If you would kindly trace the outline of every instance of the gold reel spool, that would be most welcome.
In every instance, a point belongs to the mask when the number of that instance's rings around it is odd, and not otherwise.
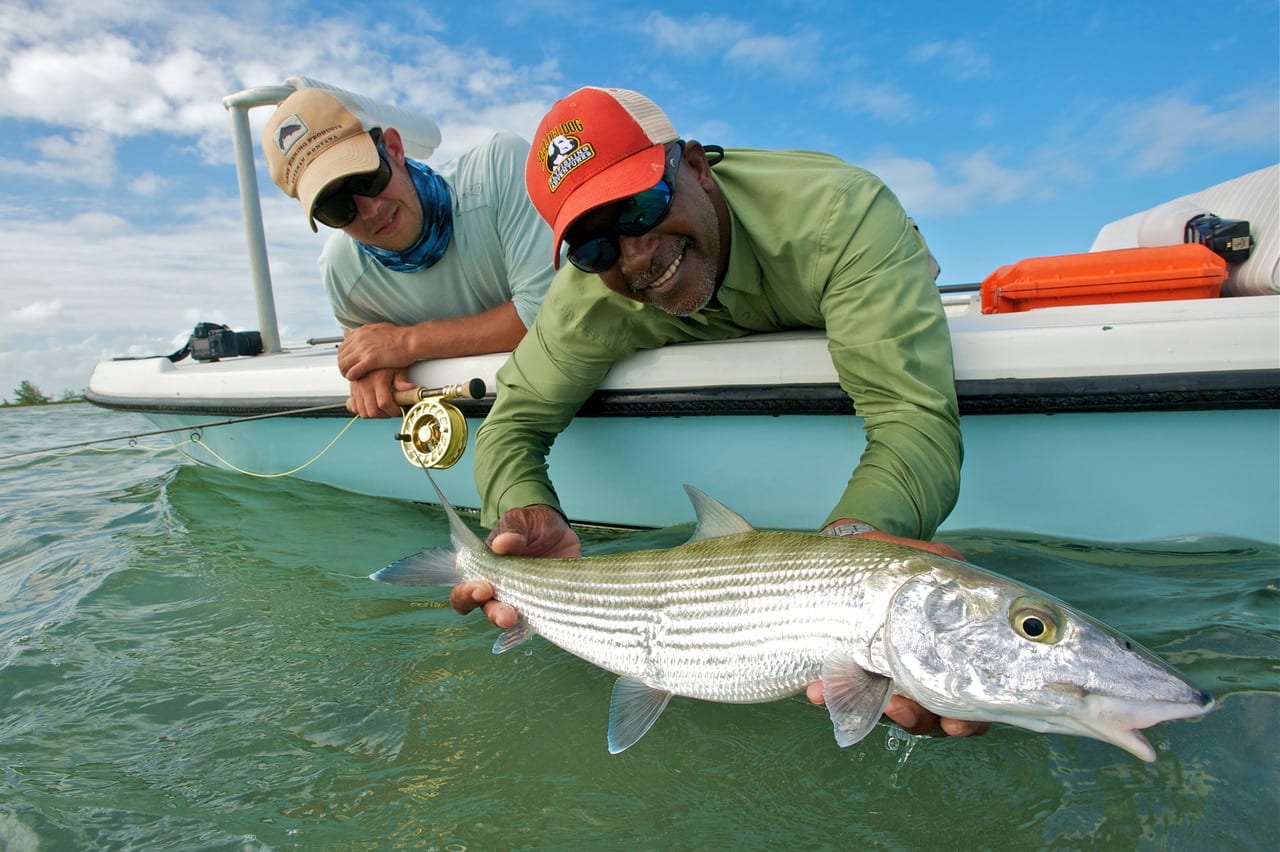
[[[404,413],[401,433],[396,436],[402,443],[402,449],[406,458],[411,464],[424,468],[446,469],[455,464],[464,454],[467,444],[468,430],[465,418],[458,408],[436,396],[420,400]]]

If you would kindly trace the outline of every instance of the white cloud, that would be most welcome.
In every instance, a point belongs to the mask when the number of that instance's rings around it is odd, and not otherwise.
[[[214,8],[195,7],[178,14],[157,11],[148,3],[83,5],[61,17],[21,0],[11,14],[33,20],[30,30],[0,29],[0,116],[65,128],[65,133],[47,137],[37,165],[11,159],[0,163],[7,172],[42,169],[45,164],[72,165],[74,178],[104,185],[112,178],[115,140],[152,133],[193,140],[201,157],[210,164],[231,162],[231,148],[222,96],[242,88],[274,84],[302,70],[326,81],[436,118],[443,124],[456,118],[473,122],[476,111],[495,108],[512,101],[537,102],[538,118],[556,92],[547,85],[555,73],[552,64],[515,69],[509,61],[469,46],[449,47],[426,33],[379,25],[362,28],[359,20],[324,19],[302,24],[274,22],[266,11],[255,9],[251,25]],[[99,146],[96,173],[84,162],[92,144]],[[391,43],[408,60],[393,59],[388,47]],[[253,120],[259,129],[266,120],[260,109]]]
[[[821,53],[821,39],[816,33],[800,33],[787,36],[773,34],[747,37],[738,40],[727,51],[726,58],[738,67],[790,76],[808,74],[817,66]]]
[[[1167,94],[1146,103],[1121,105],[1114,112],[1115,133],[1113,155],[1128,161],[1138,174],[1170,171],[1207,152],[1242,150],[1276,144],[1280,107],[1273,90],[1248,92],[1214,104],[1197,103],[1180,94]]]
[[[678,19],[659,12],[653,12],[646,19],[643,25],[644,30],[659,46],[677,54],[692,56],[710,51],[719,51],[751,35],[750,27],[726,16],[704,14]]]
[[[116,174],[116,142],[103,130],[90,129],[72,131],[66,136],[45,136],[32,141],[42,161],[32,167],[47,179],[72,183],[84,183],[94,186],[110,186]]]
[[[45,323],[55,317],[62,312],[63,304],[62,299],[55,299],[48,301],[39,301],[26,304],[9,313],[7,318],[9,322],[20,325]]]
[[[225,322],[238,330],[259,329],[248,266],[243,229],[238,217],[238,202],[206,200],[192,204],[207,211],[206,217],[154,229],[120,228],[109,214],[85,213],[65,221],[0,220],[0,268],[5,269],[5,291],[32,294],[0,320],[0,396],[26,378],[50,395],[86,387],[96,362],[119,356],[162,355],[176,350],[199,321]],[[283,197],[264,200],[273,285],[283,336],[297,328],[294,339],[338,333],[324,296],[315,260],[323,240],[306,228],[295,201]],[[33,256],[26,250],[33,245],[59,245],[57,254]],[[83,240],[64,241],[59,236],[79,232]]]
[[[101,236],[126,233],[130,228],[130,223],[121,216],[100,211],[89,211],[73,215],[67,224],[68,232],[76,234],[83,238],[95,238]]]
[[[689,17],[677,18],[654,11],[644,20],[643,29],[661,48],[688,59],[719,53],[739,70],[753,70],[790,76],[810,73],[814,67],[822,47],[820,35],[813,32],[802,32],[786,35],[775,32],[757,33],[748,25],[728,16],[703,13]]]
[[[894,83],[875,83],[867,81],[857,81],[844,85],[832,98],[838,107],[855,114],[864,114],[885,122],[894,123],[918,120],[923,117],[924,111],[915,98],[907,91]]]
[[[990,57],[980,51],[977,45],[967,40],[953,40],[951,41],[932,41],[920,44],[907,53],[908,60],[920,64],[927,64],[939,66],[947,76],[961,80],[989,76],[991,65]]]
[[[949,158],[940,167],[928,161],[885,154],[871,156],[864,164],[891,188],[911,215],[943,215],[962,212],[980,204],[1004,204],[1042,192],[1042,177],[1035,169],[1010,167],[999,163],[992,152],[984,150]]]
[[[132,179],[129,183],[129,189],[133,194],[144,197],[153,197],[159,194],[170,185],[170,181],[163,177],[152,172],[145,172]]]

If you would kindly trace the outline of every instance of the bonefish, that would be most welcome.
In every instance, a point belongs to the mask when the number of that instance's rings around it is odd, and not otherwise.
[[[611,698],[608,749],[617,754],[643,737],[675,695],[728,703],[757,703],[788,697],[821,680],[837,743],[847,747],[868,736],[895,691],[941,716],[1014,725],[1034,731],[1081,735],[1111,743],[1150,763],[1156,752],[1139,730],[1161,722],[1204,715],[1214,707],[1212,697],[1142,646],[1053,597],[971,564],[898,544],[874,539],[755,529],[739,515],[692,486],[685,486],[699,520],[690,541],[673,548],[567,559],[495,556],[436,490],[450,521],[452,548],[430,549],[391,564],[371,576],[378,581],[414,585],[448,585],[480,577],[521,614],[517,625],[499,635],[493,651],[500,654],[537,634],[578,657],[619,675]]]

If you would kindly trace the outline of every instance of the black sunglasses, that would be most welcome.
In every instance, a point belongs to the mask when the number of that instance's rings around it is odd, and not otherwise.
[[[312,213],[313,218],[332,228],[340,229],[350,224],[357,216],[357,207],[353,196],[375,197],[385,189],[392,175],[392,169],[382,142],[380,129],[375,128],[369,132],[376,145],[379,157],[379,165],[375,170],[350,176],[326,191],[316,199]]]
[[[668,152],[662,178],[651,188],[603,208],[609,220],[604,234],[584,239],[581,234],[574,235],[576,225],[565,235],[568,246],[567,257],[573,265],[584,272],[599,273],[610,269],[620,257],[619,235],[640,236],[649,232],[663,220],[671,206],[679,166],[683,158],[685,142],[679,139]],[[586,218],[598,223],[601,217],[588,212]]]

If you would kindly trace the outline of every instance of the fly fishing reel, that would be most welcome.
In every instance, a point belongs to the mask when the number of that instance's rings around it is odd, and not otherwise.
[[[446,400],[459,397],[482,398],[485,392],[484,382],[478,378],[468,383],[432,389],[420,388],[410,391],[397,392],[396,401],[406,407],[400,432],[394,437],[401,442],[402,450],[409,463],[419,467],[442,469],[452,467],[462,456],[467,446],[468,430],[465,417],[459,409]]]

